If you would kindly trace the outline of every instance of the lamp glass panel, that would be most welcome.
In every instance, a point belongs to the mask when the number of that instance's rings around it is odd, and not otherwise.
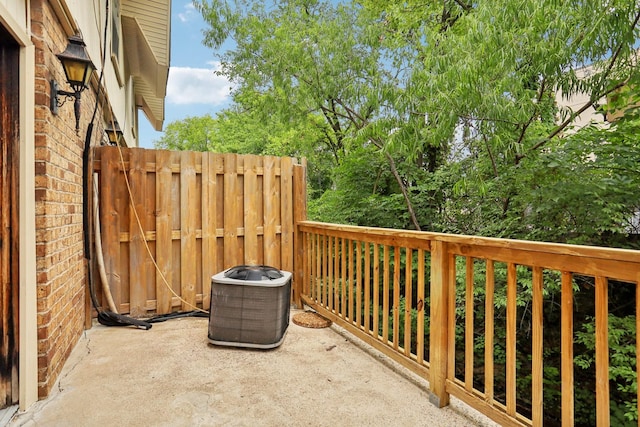
[[[84,76],[83,85],[86,87],[88,87],[89,81],[93,71],[93,68],[92,63],[88,63],[87,65],[86,63],[86,71]]]
[[[91,69],[90,65],[86,62],[82,61],[78,61],[66,59],[64,63],[64,67],[67,78],[69,82],[72,86],[78,86],[85,87],[88,80],[88,78],[91,74]]]
[[[110,143],[115,144],[118,142],[120,135],[115,131],[111,130],[107,130],[108,140],[109,138]]]

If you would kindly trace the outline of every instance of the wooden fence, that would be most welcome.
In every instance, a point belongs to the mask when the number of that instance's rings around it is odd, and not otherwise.
[[[288,271],[293,271],[295,223],[306,215],[306,185],[305,166],[292,158],[263,157],[248,155],[178,152],[132,148],[120,150],[116,147],[98,147],[94,153],[94,170],[98,176],[100,225],[105,268],[109,287],[118,311],[137,317],[153,313],[162,314],[177,310],[192,310],[194,306],[209,309],[210,279],[213,274],[235,265],[246,264],[270,265]],[[127,174],[130,191],[123,172]]]
[[[302,283],[302,298],[304,302],[400,363],[429,380],[432,402],[439,406],[447,405],[451,394],[503,425],[540,426],[551,419],[553,425],[572,426],[577,423],[601,426],[617,425],[609,405],[617,384],[609,376],[610,361],[629,356],[617,353],[609,345],[609,298],[612,293],[624,291],[638,332],[640,319],[640,252],[636,251],[358,227],[302,221],[298,225],[299,237],[303,243],[295,262],[300,265],[298,281]],[[576,335],[574,301],[578,289],[592,302],[594,330],[590,336],[595,344],[593,377],[585,384],[576,385],[574,353]],[[631,344],[632,361],[626,362],[636,381],[640,341],[635,334]],[[544,394],[550,397],[546,410],[554,412],[553,418],[545,418]],[[595,407],[595,418],[585,421],[583,412]],[[548,334],[560,339],[552,348],[544,336]],[[576,405],[578,393],[594,400]],[[633,392],[628,401],[635,406],[638,398]]]

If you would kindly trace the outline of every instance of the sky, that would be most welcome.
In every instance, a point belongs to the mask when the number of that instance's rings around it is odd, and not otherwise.
[[[213,115],[230,104],[230,84],[225,78],[214,74],[215,70],[219,68],[219,63],[215,56],[216,52],[202,44],[203,30],[208,27],[199,12],[195,9],[190,0],[172,0],[171,30],[171,49],[170,66],[165,103],[165,114],[164,129],[169,123],[189,117],[201,116],[207,114]],[[155,131],[142,111],[139,111],[139,139],[140,147],[153,148],[153,142],[161,138],[164,133]]]

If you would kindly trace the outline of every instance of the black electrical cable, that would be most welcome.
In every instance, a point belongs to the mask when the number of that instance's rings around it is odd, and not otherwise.
[[[161,314],[144,320],[149,323],[158,323],[179,318],[194,317],[207,317],[210,315],[207,313],[202,311],[198,311],[194,310],[195,311],[181,312],[175,312],[173,313]]]

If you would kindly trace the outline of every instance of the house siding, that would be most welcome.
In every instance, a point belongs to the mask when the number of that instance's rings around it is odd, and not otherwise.
[[[53,387],[64,364],[84,329],[87,308],[86,277],[83,249],[83,150],[85,133],[93,112],[95,94],[92,87],[82,92],[80,131],[76,134],[73,101],[67,101],[58,111],[58,116],[53,115],[49,108],[50,92],[49,81],[54,78],[64,90],[68,90],[63,69],[55,54],[64,50],[69,39],[48,0],[33,0],[31,4],[31,27],[36,59],[35,82],[35,168],[36,258],[38,350],[38,398],[46,397]],[[93,144],[100,143],[98,135],[102,135],[101,121],[97,120]],[[103,117],[101,110],[96,117]]]

